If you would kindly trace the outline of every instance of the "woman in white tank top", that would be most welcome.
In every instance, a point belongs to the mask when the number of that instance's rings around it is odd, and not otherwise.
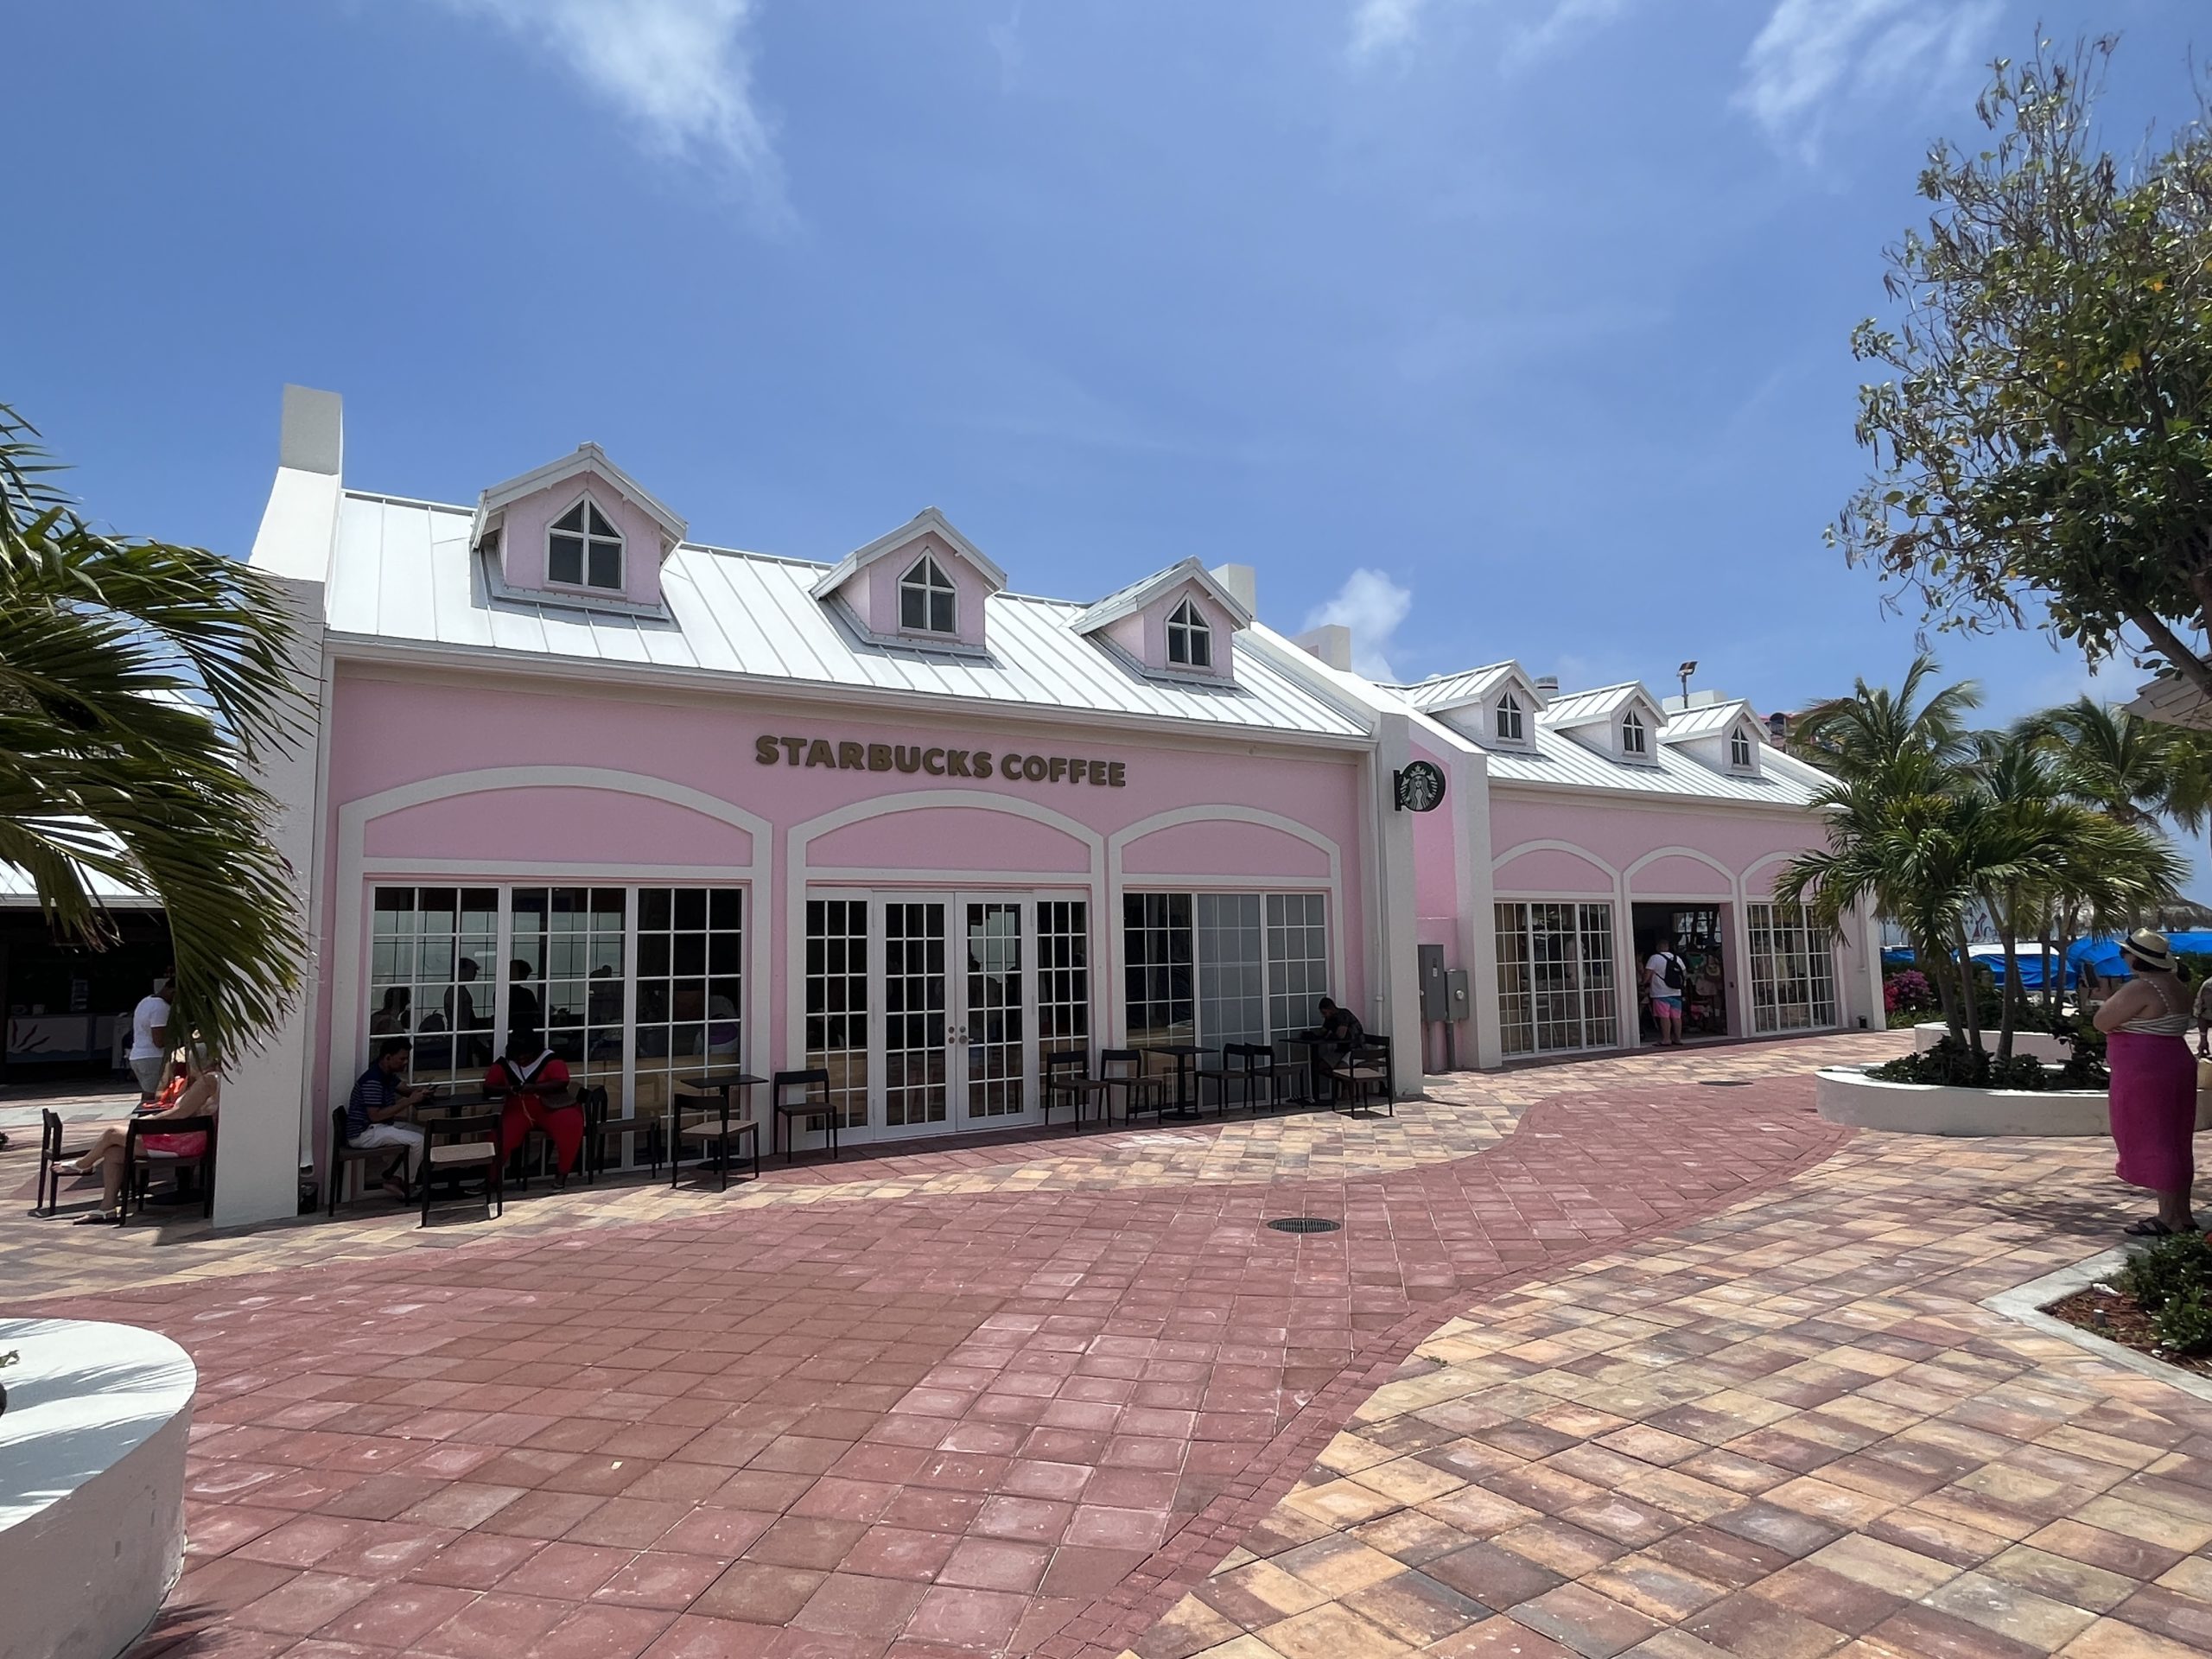
[[[2134,933],[2120,948],[2133,977],[2096,1010],[2094,1025],[2107,1035],[2110,1075],[2109,1120],[2119,1155],[2115,1172],[2123,1181],[2157,1193],[2158,1212],[2124,1229],[2133,1236],[2160,1236],[2198,1230],[2192,1209],[2196,1071],[2185,1036],[2191,1020],[2191,998],[2174,972],[2174,953],[2164,935],[2144,929]]]

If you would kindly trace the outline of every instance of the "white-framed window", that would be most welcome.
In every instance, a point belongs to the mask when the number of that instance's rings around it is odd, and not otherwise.
[[[1619,1043],[1616,972],[1611,904],[1563,902],[1497,902],[1495,912],[1502,1045],[1505,1055],[1516,1056],[1618,1046]]]
[[[843,1128],[865,1126],[868,1116],[869,1070],[868,1015],[868,900],[863,898],[809,897],[805,902],[804,1047],[806,1066],[828,1070],[830,1097]]]
[[[604,515],[588,495],[553,522],[547,533],[547,575],[549,583],[619,591],[624,589],[624,543],[621,534]]]
[[[1797,903],[1754,902],[1746,905],[1753,1030],[1758,1034],[1834,1027],[1838,1021],[1833,956],[1828,938]]]
[[[1754,749],[1751,735],[1745,728],[1738,727],[1732,731],[1729,741],[1728,753],[1730,766],[1741,770],[1751,770],[1754,765]]]
[[[1211,629],[1192,600],[1185,598],[1170,615],[1166,628],[1166,658],[1171,665],[1209,669],[1212,664]]]
[[[1524,714],[1522,705],[1513,693],[1508,691],[1500,697],[1495,709],[1495,728],[1497,737],[1501,741],[1517,743],[1524,740]]]
[[[1621,741],[1624,753],[1638,757],[1648,755],[1648,733],[1644,723],[1633,709],[1624,715],[1621,724]]]
[[[933,556],[925,554],[906,572],[899,584],[901,630],[945,634],[957,633],[956,588]]]
[[[1130,1046],[1192,1041],[1214,1049],[1227,1042],[1269,1042],[1314,1026],[1318,998],[1327,992],[1328,942],[1325,893],[1132,893],[1123,898],[1124,997]]]

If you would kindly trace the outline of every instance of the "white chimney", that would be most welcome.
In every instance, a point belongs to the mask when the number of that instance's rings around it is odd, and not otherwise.
[[[1312,654],[1332,668],[1348,672],[1351,670],[1351,640],[1349,628],[1342,625],[1325,625],[1294,638],[1292,643]]]
[[[1560,690],[1560,679],[1554,675],[1538,676],[1534,682],[1535,689],[1540,696],[1548,700],[1558,696]]]
[[[342,477],[342,400],[340,394],[289,384],[283,386],[280,435],[280,467],[302,472]]]
[[[1241,603],[1249,613],[1257,615],[1255,569],[1250,565],[1230,563],[1213,568],[1209,573]]]

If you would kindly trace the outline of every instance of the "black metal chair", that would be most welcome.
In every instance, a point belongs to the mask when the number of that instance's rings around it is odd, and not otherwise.
[[[326,1179],[326,1216],[333,1217],[342,1196],[345,1171],[352,1166],[384,1162],[386,1179],[393,1168],[404,1165],[410,1153],[405,1147],[355,1147],[347,1141],[347,1108],[340,1106],[333,1109]],[[365,1176],[360,1196],[366,1196],[366,1181]]]
[[[761,1160],[757,1119],[731,1116],[730,1091],[724,1090],[711,1102],[704,1096],[677,1097],[672,1101],[674,1136],[670,1153],[672,1189],[679,1180],[683,1154],[687,1145],[696,1141],[701,1147],[701,1166],[704,1166],[708,1147],[713,1148],[721,1190],[727,1191],[731,1143],[751,1140],[753,1177],[760,1178]],[[696,1103],[694,1109],[686,1112],[685,1099]],[[778,1073],[779,1079],[795,1074]],[[826,1071],[820,1074],[826,1084]]]
[[[656,1179],[663,1154],[664,1122],[662,1117],[613,1116],[607,1088],[594,1084],[583,1090],[577,1103],[585,1114],[586,1126],[580,1164],[587,1184],[594,1184],[601,1173],[619,1166],[623,1137],[637,1135],[640,1150],[649,1159],[652,1177]],[[610,1162],[609,1147],[614,1148],[614,1157]]]
[[[1329,1075],[1338,1088],[1338,1101],[1346,1103],[1350,1112],[1356,1115],[1370,1096],[1383,1101],[1390,1116],[1395,1116],[1395,1101],[1388,1046],[1374,1042],[1362,1042],[1330,1068]]]
[[[1110,1116],[1107,1101],[1108,1082],[1089,1073],[1090,1056],[1086,1048],[1052,1050],[1041,1056],[1040,1107],[1044,1126],[1049,1127],[1052,1109],[1062,1103],[1071,1106],[1073,1128],[1080,1129],[1086,1103],[1098,1102],[1101,1123],[1108,1122]]]
[[[1281,1106],[1295,1103],[1310,1103],[1313,1097],[1313,1068],[1311,1054],[1298,1061],[1278,1057],[1272,1044],[1264,1046],[1265,1061],[1255,1068],[1256,1077],[1267,1084],[1268,1096],[1267,1103],[1271,1111]]]
[[[91,1131],[79,1143],[70,1144],[62,1118],[51,1109],[42,1109],[40,1162],[36,1200],[29,1215],[43,1219],[57,1213],[63,1160],[83,1157],[92,1147]]]
[[[1124,1122],[1132,1121],[1141,1110],[1164,1111],[1166,1104],[1166,1079],[1148,1070],[1147,1056],[1137,1049],[1103,1049],[1099,1055],[1099,1080],[1106,1089],[1103,1104],[1107,1121],[1111,1121],[1112,1090],[1123,1090]]]
[[[828,1143],[834,1160],[842,1157],[838,1141],[839,1116],[830,1098],[830,1077],[826,1067],[776,1071],[772,1075],[770,1108],[774,1116],[774,1133],[781,1138],[787,1165],[795,1154],[795,1131],[790,1127],[790,1119],[826,1119]],[[792,1102],[785,1099],[785,1088],[798,1088],[804,1091],[799,1100]],[[819,1099],[814,1094],[818,1087]]]
[[[1242,1103],[1249,1109],[1255,1111],[1263,1059],[1272,1065],[1272,1048],[1266,1044],[1233,1043],[1224,1046],[1222,1065],[1216,1066],[1201,1066],[1196,1072],[1199,1104],[1202,1108],[1205,1084],[1210,1081],[1214,1084],[1217,1115],[1225,1115],[1231,1087],[1237,1089]]]
[[[178,1119],[134,1118],[126,1125],[123,1190],[118,1205],[117,1225],[127,1223],[134,1192],[143,1212],[146,1206],[152,1175],[158,1170],[179,1174],[187,1168],[195,1170],[200,1185],[202,1217],[212,1218],[217,1147],[217,1117],[211,1114],[199,1116]],[[143,1144],[147,1136],[190,1134],[197,1131],[207,1136],[200,1153],[183,1154],[151,1148]]]
[[[505,1159],[500,1150],[501,1116],[497,1112],[425,1120],[419,1123],[425,1135],[422,1173],[422,1226],[428,1227],[436,1177],[457,1177],[474,1168],[484,1171],[486,1204],[495,1217],[503,1216]]]

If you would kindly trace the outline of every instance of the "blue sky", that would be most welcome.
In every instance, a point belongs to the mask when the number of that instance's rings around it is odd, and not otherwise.
[[[1878,249],[1915,217],[1914,174],[1929,137],[1967,135],[1985,60],[2046,33],[2123,32],[2108,111],[2118,133],[2187,110],[2190,13],[2167,0],[240,0],[194,8],[89,0],[15,16],[16,175],[42,197],[1,272],[0,394],[44,428],[98,512],[126,529],[245,550],[273,467],[278,385],[293,379],[345,394],[349,482],[451,501],[594,438],[715,543],[829,559],[936,502],[1027,590],[1084,597],[1185,556],[1257,565],[1262,615],[1294,630],[1323,611],[1357,623],[1363,651],[1410,677],[1512,655],[1572,684],[1639,676],[1665,689],[1682,658],[1700,661],[1700,683],[1783,708],[1902,668],[1914,635],[1820,539],[1863,463],[1852,441],[1851,325],[1881,305]],[[1984,680],[2001,716],[2080,690],[2080,662],[2032,637],[1946,643],[1946,667]]]

